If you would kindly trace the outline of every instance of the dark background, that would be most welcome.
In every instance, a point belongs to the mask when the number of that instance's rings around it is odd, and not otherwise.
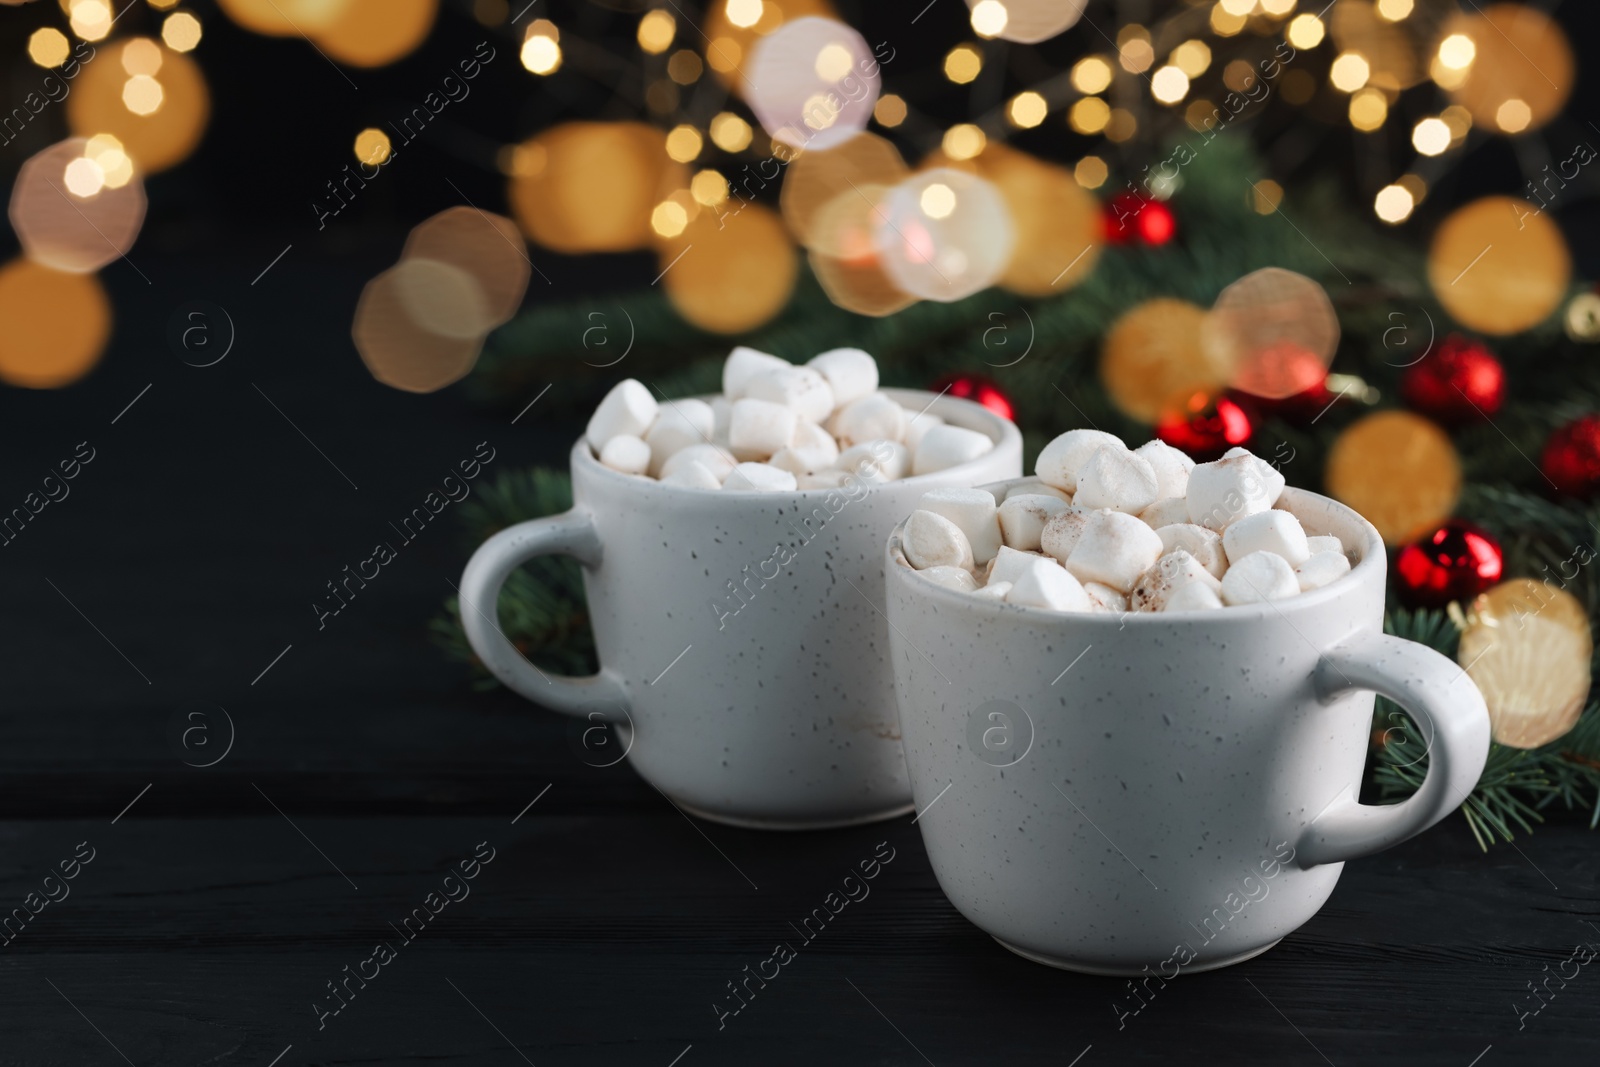
[[[46,393],[0,387],[0,509],[9,510],[85,440],[96,458],[0,555],[4,629],[0,634],[0,913],[10,910],[86,840],[97,858],[0,953],[0,1064],[270,1064],[351,1064],[887,1064],[1199,1062],[1500,1064],[1593,1059],[1600,976],[1585,970],[1533,1017],[1528,993],[1582,942],[1600,943],[1600,841],[1571,816],[1483,856],[1459,818],[1349,870],[1323,913],[1258,961],[1176,983],[1118,1030],[1124,983],[1051,971],[1010,956],[959,916],[939,892],[908,819],[852,831],[770,835],[687,821],[625,767],[590,767],[564,721],[499,691],[477,694],[427,635],[471,548],[448,511],[321,631],[310,603],[483,440],[497,451],[489,472],[560,461],[587,414],[588,395],[559,381],[513,425],[537,389],[484,406],[458,386],[426,397],[399,393],[371,380],[349,342],[349,321],[364,281],[393,262],[410,226],[465,196],[490,211],[504,208],[497,149],[564,117],[637,115],[637,85],[532,79],[516,62],[516,33],[480,27],[464,5],[446,3],[429,43],[389,69],[338,72],[301,41],[254,37],[198,4],[207,35],[195,54],[212,86],[213,118],[199,153],[149,183],[150,215],[131,259],[103,271],[117,312],[114,339],[100,367],[79,385]],[[354,132],[403,113],[483,38],[500,50],[481,78],[321,233],[309,203],[348,161]],[[721,1032],[710,1003],[884,839],[898,851],[866,901],[850,910]],[[940,84],[936,61],[963,33],[965,5],[940,0],[913,29],[902,4],[841,4],[869,39],[905,41],[902,92],[949,121],[965,116],[966,96]],[[497,850],[465,901],[450,907],[324,1030],[311,1006],[482,840]],[[535,248],[529,306],[644,285],[657,269],[649,256],[563,258]],[[1357,188],[1365,164],[1345,128],[1305,130],[1269,114],[1258,135],[1296,162],[1283,179],[1331,174]],[[1464,196],[1521,187],[1516,149],[1495,141],[1473,151],[1423,208],[1417,226]],[[193,300],[224,309],[237,337],[228,358],[208,369],[187,366],[168,342],[169,326]],[[627,54],[634,18],[542,0],[532,12]],[[1582,274],[1595,275],[1593,199],[1573,197],[1558,210]],[[60,14],[41,0],[0,14],[0,56],[19,57],[28,32]],[[1591,72],[1545,142],[1571,144],[1594,114]],[[66,133],[40,124],[0,152],[0,172]],[[1053,121],[1022,144],[1065,159],[1087,150]],[[1039,55],[1059,64],[1099,45],[1081,25]],[[4,87],[19,97],[43,72],[8,59]],[[1581,57],[1588,37],[1572,3],[1560,9]]]

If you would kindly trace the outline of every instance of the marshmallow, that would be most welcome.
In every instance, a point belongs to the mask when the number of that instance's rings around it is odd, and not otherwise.
[[[1060,489],[1048,485],[1039,479],[1035,478],[1026,478],[1012,484],[1007,490],[1005,499],[1015,496],[1028,495],[1041,495],[1052,496],[1066,503],[1073,503],[1072,494]]]
[[[989,564],[986,571],[986,585],[992,585],[998,583],[1013,583],[1035,560],[1044,559],[1055,562],[1037,553],[1021,551],[1003,545]]]
[[[723,483],[723,489],[745,491],[792,491],[798,487],[794,474],[763,463],[743,462],[735,466]]]
[[[768,371],[791,368],[791,364],[781,358],[744,346],[734,348],[725,361],[722,374],[722,392],[730,403],[746,396],[749,383],[757,376]]]
[[[1215,532],[1204,527],[1188,523],[1179,523],[1160,527],[1157,531],[1163,546],[1163,555],[1179,550],[1185,551],[1198,561],[1213,577],[1221,579],[1226,569],[1227,561],[1223,548],[1221,537]]]
[[[874,392],[851,403],[837,412],[829,428],[845,447],[876,439],[902,440],[905,428],[905,411],[898,403],[882,393]]]
[[[1070,505],[1047,521],[1040,534],[1040,549],[1064,564],[1073,549],[1094,512],[1074,505]]]
[[[1149,507],[1156,500],[1158,483],[1154,470],[1147,461],[1120,445],[1115,449],[1107,447],[1096,450],[1079,470],[1074,503],[1092,509],[1106,508],[1135,515]]]
[[[1203,583],[1195,582],[1178,587],[1166,600],[1163,611],[1167,612],[1221,609],[1224,605],[1217,592]]]
[[[1099,582],[1121,591],[1128,591],[1138,579],[1160,557],[1162,545],[1158,534],[1136,517],[1120,512],[1103,510],[1092,513],[1066,560],[1065,566],[1078,580]]]
[[[1177,496],[1158,500],[1139,513],[1139,518],[1154,529],[1159,529],[1165,526],[1177,524],[1188,524],[1188,505],[1185,497]]]
[[[734,401],[731,409],[729,433],[729,446],[734,456],[742,461],[766,459],[791,444],[798,420],[796,414],[788,407],[766,400],[745,398]]]
[[[659,477],[662,464],[673,454],[691,445],[710,442],[713,433],[715,418],[712,406],[704,401],[693,399],[667,401],[662,404],[658,416],[643,439],[651,448],[650,475]]]
[[[876,362],[870,354],[855,348],[840,348],[821,353],[807,362],[806,366],[820,373],[832,389],[835,407],[843,407],[876,391],[879,383],[879,374]]]
[[[746,382],[745,397],[783,404],[804,419],[814,422],[825,420],[835,408],[832,388],[819,372],[810,367],[786,366],[761,372]]]
[[[1195,465],[1194,461],[1186,454],[1156,438],[1134,450],[1137,455],[1149,462],[1157,475],[1158,485],[1158,498],[1183,497],[1186,493],[1189,475]]]
[[[797,474],[817,472],[832,466],[839,457],[839,450],[832,436],[825,430],[814,423],[802,420],[797,425],[790,445],[776,452],[770,460],[770,464]]]
[[[993,558],[1003,544],[994,495],[985,489],[946,487],[932,490],[924,494],[918,504],[918,508],[942,515],[960,527],[971,545],[975,562],[982,565]]]
[[[1077,579],[1055,563],[1044,559],[1037,559],[1016,579],[1006,596],[1007,603],[1059,611],[1091,611],[1090,599]]]
[[[1206,586],[1215,593],[1220,590],[1220,583],[1206,568],[1187,552],[1180,549],[1163,556],[1138,578],[1130,594],[1130,604],[1135,611],[1164,611],[1169,598],[1182,587],[1196,583]]]
[[[651,464],[651,448],[643,439],[629,435],[617,435],[608,440],[600,452],[599,459],[602,465],[625,474],[638,475],[645,474]]]
[[[727,445],[729,426],[731,419],[731,401],[724,396],[718,395],[709,402],[713,415],[713,425],[711,437],[713,443]]]
[[[849,472],[835,469],[826,469],[821,471],[796,475],[798,489],[802,490],[843,488],[852,476]]]
[[[1092,611],[1121,614],[1129,610],[1129,598],[1119,591],[1097,582],[1085,582],[1082,587],[1089,598]]]
[[[926,510],[915,510],[906,521],[902,535],[902,547],[908,561],[919,570],[937,566],[948,566],[972,569],[974,562],[971,546],[961,528],[941,515]]]
[[[1221,581],[1222,602],[1230,606],[1277,600],[1297,595],[1301,589],[1293,568],[1282,557],[1273,552],[1256,551],[1233,562]]]
[[[625,379],[611,389],[594,412],[587,424],[585,437],[597,456],[611,438],[621,435],[643,438],[657,417],[659,406],[644,385],[635,379]]]
[[[1045,526],[1050,519],[1068,510],[1070,506],[1057,497],[1040,494],[1008,495],[998,509],[998,521],[1004,543],[1016,549],[1038,551],[1041,547],[1041,535]]]
[[[1075,429],[1061,434],[1046,445],[1036,461],[1035,472],[1040,480],[1053,487],[1071,492],[1076,491],[1078,473],[1089,460],[1095,451],[1103,447],[1125,449],[1123,441],[1111,434],[1096,430]]]
[[[902,407],[906,420],[904,435],[904,442],[914,455],[917,448],[928,431],[937,426],[945,425],[945,420],[929,413],[913,411]]]
[[[1294,569],[1301,592],[1324,586],[1348,573],[1351,569],[1350,562],[1342,551],[1323,551],[1312,554]]]
[[[1239,519],[1228,526],[1222,535],[1222,542],[1230,563],[1235,563],[1242,558],[1255,552],[1263,551],[1272,552],[1282,557],[1293,567],[1305,562],[1310,555],[1305,534],[1296,517],[1288,512],[1279,510],[1268,510]]]
[[[719,481],[725,480],[736,464],[736,460],[728,450],[720,446],[702,443],[684,448],[676,452],[663,463],[660,475],[664,480],[691,463],[699,463],[706,467]]]
[[[918,571],[920,575],[948,588],[964,592],[976,592],[979,587],[972,573],[964,568],[949,566],[935,566]]]
[[[702,463],[691,460],[678,467],[669,475],[665,475],[660,478],[661,484],[678,486],[688,488],[717,490],[723,486],[713,471]]]
[[[1236,520],[1271,509],[1284,488],[1285,480],[1279,471],[1248,453],[1198,465],[1190,472],[1186,498],[1191,522],[1219,532]]]
[[[910,454],[908,449],[897,441],[880,439],[858,444],[841,452],[834,464],[837,468],[847,471],[868,482],[878,483],[897,480],[907,476],[910,466]]]
[[[1322,552],[1330,551],[1344,554],[1344,546],[1338,537],[1334,535],[1321,535],[1319,536],[1307,536],[1307,542],[1308,552],[1312,555]]]
[[[973,595],[993,600],[1004,601],[1013,587],[1013,583],[1008,581],[994,583],[989,583],[976,589]]]
[[[912,467],[912,474],[918,475],[940,471],[974,460],[992,450],[994,446],[993,440],[980,432],[946,424],[934,426],[921,435]]]

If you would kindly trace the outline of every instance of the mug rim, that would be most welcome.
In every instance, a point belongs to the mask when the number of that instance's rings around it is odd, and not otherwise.
[[[980,467],[1002,448],[1014,445],[1020,454],[1022,443],[1021,433],[1015,423],[974,401],[918,389],[885,387],[879,390],[897,401],[907,397],[927,401],[924,411],[939,414],[939,408],[953,409],[974,420],[988,424],[980,430],[994,441],[994,448],[975,459],[941,470],[880,483],[864,482],[869,492],[892,487],[933,487],[937,484],[949,484],[952,477],[963,480],[963,474],[978,474]],[[688,497],[703,498],[723,491],[694,487],[664,484],[657,478],[621,473],[601,464],[583,435],[579,435],[570,452],[571,469],[575,474],[581,467],[588,476],[632,489]],[[773,490],[735,490],[715,499],[751,499],[765,503],[776,497],[818,498],[841,490],[837,486],[811,489]],[[692,397],[672,398],[709,400],[720,394],[700,394]]]
[[[1359,558],[1347,573],[1327,585],[1280,600],[1241,605],[1226,605],[1221,609],[1199,609],[1169,612],[1066,612],[979,597],[927,580],[913,595],[932,595],[950,609],[976,610],[995,616],[1009,612],[1022,613],[1022,617],[1040,625],[1105,626],[1150,626],[1168,622],[1226,621],[1233,622],[1258,621],[1272,615],[1282,616],[1286,610],[1312,611],[1343,595],[1346,590],[1377,572],[1380,580],[1387,565],[1386,548],[1376,528],[1352,508],[1332,498],[1300,488],[1286,486],[1277,503],[1314,504],[1352,522],[1363,535]],[[886,565],[890,571],[905,571],[904,580],[914,580],[917,571],[905,557],[900,538],[909,515],[894,526],[886,543]],[[1037,479],[1026,476],[975,486],[990,492]]]

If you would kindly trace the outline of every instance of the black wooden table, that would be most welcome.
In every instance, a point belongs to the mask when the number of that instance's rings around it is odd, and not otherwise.
[[[1483,856],[1458,817],[1382,856],[1351,864],[1325,910],[1271,952],[1242,966],[1175,981],[1132,1016],[1126,983],[1053,971],[1015,958],[959,916],[938,891],[910,818],[848,831],[771,835],[690,821],[623,766],[597,769],[573,744],[568,723],[501,692],[475,695],[426,635],[469,550],[448,511],[321,629],[312,602],[482,440],[497,450],[490,470],[561,458],[583,415],[557,385],[516,422],[448,393],[413,398],[372,383],[341,338],[368,264],[287,258],[253,288],[249,281],[278,249],[261,246],[214,265],[203,280],[154,255],[140,262],[151,287],[119,268],[110,273],[120,315],[115,349],[89,382],[55,394],[0,390],[0,505],[9,510],[82,441],[95,451],[63,499],[47,506],[0,552],[5,702],[0,748],[0,915],[11,914],[0,953],[0,1064],[540,1064],[1076,1064],[1201,1062],[1498,1065],[1592,1062],[1600,1042],[1600,972],[1562,962],[1600,938],[1600,839],[1572,818]],[[735,1015],[728,990],[881,843],[894,854],[864,900],[851,905]],[[213,368],[186,367],[167,346],[169,320],[192,299],[226,308],[238,329],[235,350]]]

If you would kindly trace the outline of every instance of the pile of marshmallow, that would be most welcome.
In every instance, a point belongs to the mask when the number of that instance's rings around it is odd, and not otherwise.
[[[947,424],[939,416],[906,408],[878,390],[879,372],[873,356],[858,349],[832,349],[799,366],[747,347],[736,347],[727,358],[722,373],[723,395],[710,401],[690,399],[657,402],[639,380],[626,379],[608,393],[587,424],[586,439],[601,464],[623,473],[657,478],[665,484],[709,490],[781,491],[840,488],[852,476],[874,483],[934,472],[976,459],[995,446],[987,434]]]
[[[1192,611],[1278,600],[1324,586],[1350,571],[1350,560],[1337,536],[1308,536],[1293,513],[1275,508],[1286,481],[1274,466],[1238,447],[1218,461],[1197,465],[1182,452],[1157,440],[1131,451],[1114,435],[1092,430],[1072,430],[1052,440],[1039,455],[1034,478],[1011,486],[1000,499],[983,489],[936,489],[925,494],[902,528],[901,547],[906,560],[922,576],[940,585],[1012,604],[1069,612]]]

